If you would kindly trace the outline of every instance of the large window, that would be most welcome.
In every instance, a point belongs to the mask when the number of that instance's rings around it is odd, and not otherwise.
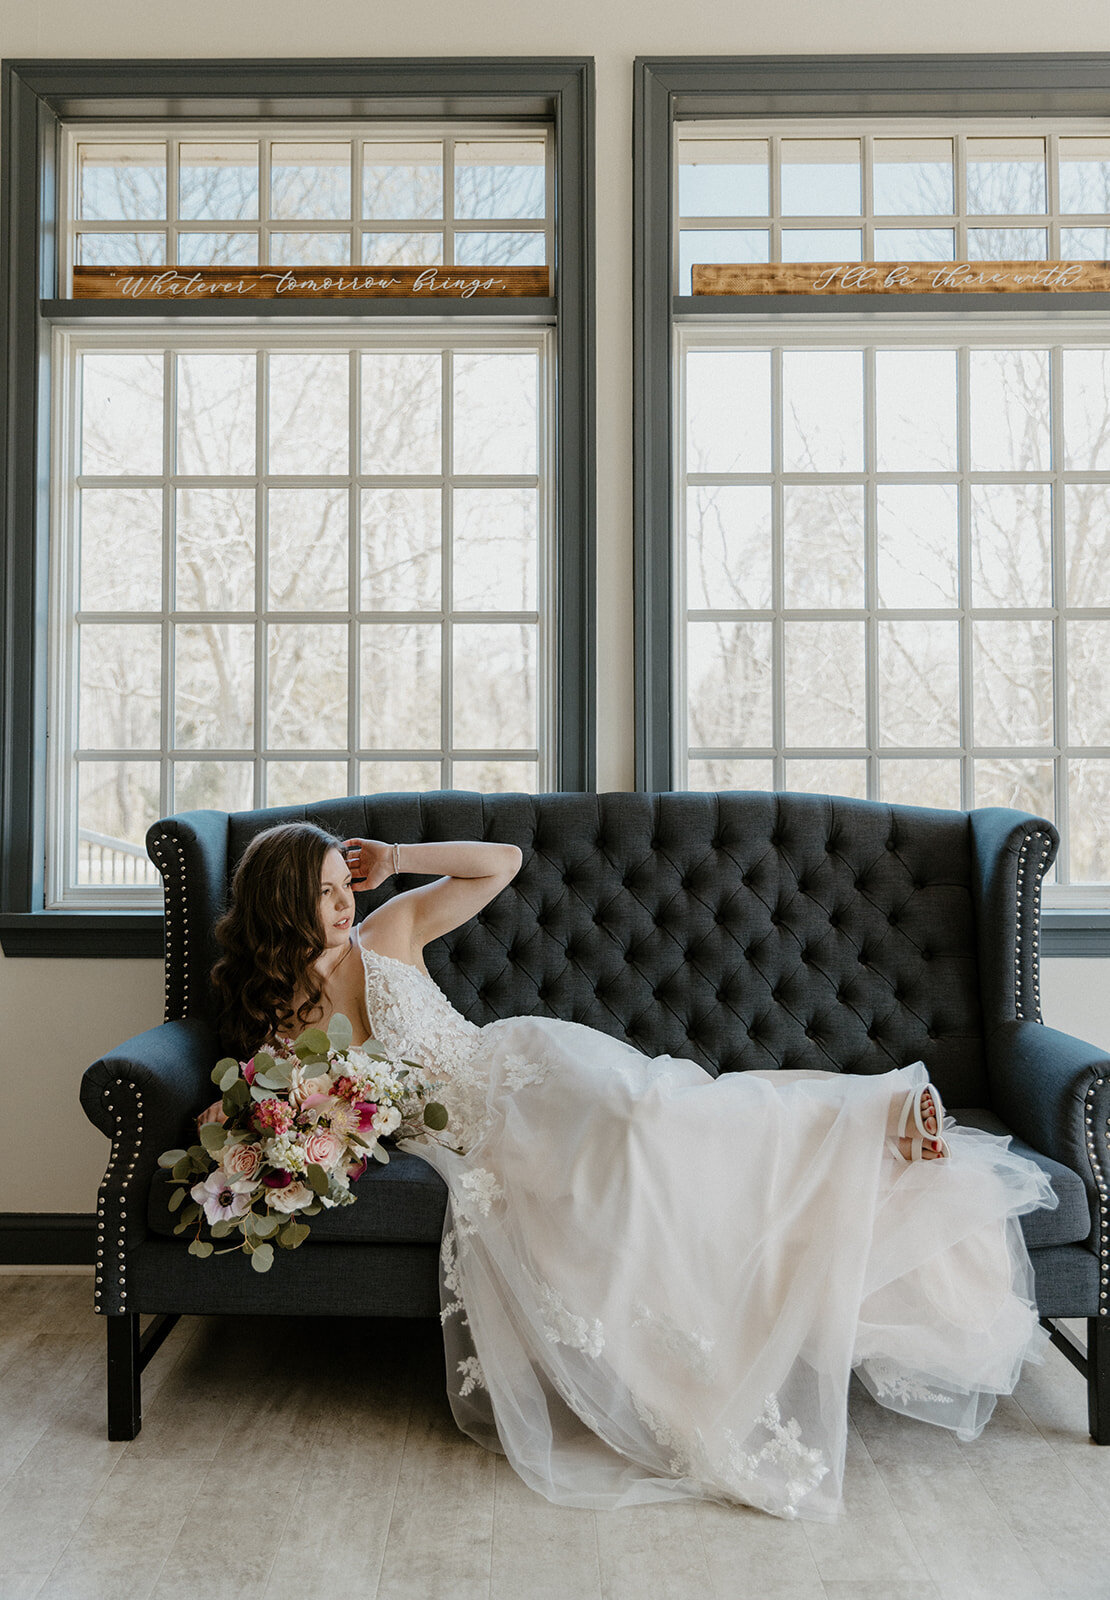
[[[710,296],[692,294],[695,263],[1026,262],[1104,258],[1110,231],[1110,62],[1103,67],[1106,114],[1094,115],[1091,93],[1042,98],[1039,116],[1019,115],[1023,69],[988,57],[956,61],[947,111],[935,63],[641,63],[639,114],[642,157],[638,319],[645,390],[637,469],[641,488],[639,653],[647,681],[640,701],[641,773],[650,786],[813,790],[943,807],[1013,806],[1053,818],[1063,839],[1047,899],[1077,950],[1110,906],[1110,718],[1110,539],[1110,322],[1104,295]],[[672,450],[666,461],[646,432],[664,421]]]
[[[26,63],[5,69],[5,93],[22,141],[6,149],[7,303],[23,308],[8,324],[11,469],[5,526],[8,642],[40,626],[8,681],[3,928],[6,951],[125,953],[157,949],[159,891],[142,843],[151,821],[170,810],[311,804],[340,794],[457,787],[487,791],[590,787],[593,780],[589,64],[529,62],[514,70],[461,64],[333,63],[303,76],[286,64],[189,64],[161,69],[171,120],[120,82],[117,68]],[[74,267],[547,266],[551,293],[541,298],[154,301],[73,299]]]

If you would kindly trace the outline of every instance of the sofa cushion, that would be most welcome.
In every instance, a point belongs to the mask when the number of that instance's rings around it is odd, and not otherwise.
[[[332,1208],[309,1219],[313,1241],[336,1240],[351,1243],[439,1244],[448,1193],[440,1176],[420,1157],[394,1150],[387,1166],[373,1163],[354,1187],[357,1198],[355,1205]],[[167,1208],[172,1187],[168,1173],[160,1169],[152,1180],[148,1210],[148,1226],[157,1234],[172,1235],[178,1216]]]
[[[951,1113],[958,1124],[996,1135],[1010,1137],[1012,1150],[1031,1161],[1047,1174],[1060,1203],[1055,1210],[1038,1209],[1020,1218],[1027,1246],[1031,1249],[1062,1245],[1087,1240],[1091,1229],[1091,1218],[1085,1187],[1079,1175],[1071,1169],[1037,1151],[1014,1135],[994,1113],[983,1109],[961,1109]]]

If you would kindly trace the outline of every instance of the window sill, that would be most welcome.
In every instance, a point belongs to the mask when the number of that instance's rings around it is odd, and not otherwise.
[[[54,911],[0,914],[0,944],[6,957],[161,959],[163,954],[163,918],[161,912]],[[1043,913],[1041,924],[1041,954],[1046,958],[1086,957],[1110,959],[1110,909],[1102,910],[1050,910]]]
[[[6,957],[79,958],[148,958],[161,960],[163,953],[163,917],[160,911],[47,911],[0,914],[0,944]]]

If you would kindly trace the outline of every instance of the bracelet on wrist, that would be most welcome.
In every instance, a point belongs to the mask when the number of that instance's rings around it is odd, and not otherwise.
[[[400,858],[399,856],[400,846],[399,842],[394,842],[392,847],[393,863],[393,873],[395,876],[400,874]]]

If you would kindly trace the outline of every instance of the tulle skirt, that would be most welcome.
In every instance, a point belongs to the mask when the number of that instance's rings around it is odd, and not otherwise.
[[[1024,1361],[1044,1354],[1019,1214],[1055,1202],[1045,1176],[1000,1139],[972,1130],[946,1128],[951,1159],[908,1164],[893,1142],[898,1110],[927,1073],[919,1063],[881,1076],[737,1073],[712,1080],[694,1063],[666,1056],[653,1059],[584,1025],[523,1017],[483,1028],[480,1046],[489,1075],[488,1116],[477,1143],[464,1154],[422,1142],[405,1145],[440,1170],[452,1195],[442,1245],[443,1315],[449,1394],[458,1426],[487,1448],[502,1451],[526,1483],[557,1504],[600,1509],[685,1497],[744,1503],[784,1517],[831,1518],[840,1506],[851,1371],[883,1405],[973,1439],[986,1423],[998,1395],[1012,1390]]]

